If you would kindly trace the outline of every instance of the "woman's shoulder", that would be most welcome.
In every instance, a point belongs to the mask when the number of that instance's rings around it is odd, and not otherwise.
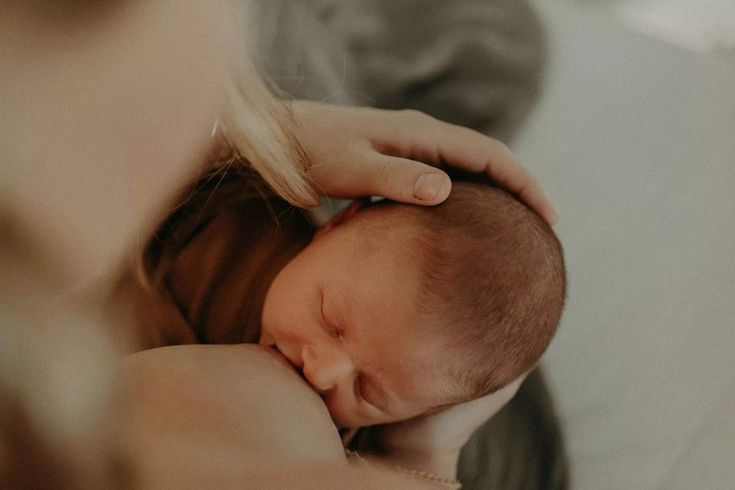
[[[344,461],[344,452],[336,429],[322,400],[283,358],[270,349],[254,344],[232,345],[188,345],[164,347],[136,353],[126,358],[123,368],[135,407],[142,410],[139,422],[149,427],[154,423],[150,418],[151,412],[160,417],[155,430],[176,429],[173,425],[191,423],[207,433],[208,440],[220,440],[240,446],[244,465],[269,466],[284,460],[317,462]],[[305,441],[314,441],[309,449]]]

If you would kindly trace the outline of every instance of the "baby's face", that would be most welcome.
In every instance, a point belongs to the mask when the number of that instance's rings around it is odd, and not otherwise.
[[[387,243],[367,246],[353,228],[336,229],[315,240],[279,273],[268,292],[262,318],[261,344],[276,347],[302,373],[305,379],[323,398],[335,423],[341,427],[356,427],[408,419],[448,402],[448,380],[443,367],[440,341],[421,335],[422,318],[417,309],[419,278],[418,268],[397,238]]]

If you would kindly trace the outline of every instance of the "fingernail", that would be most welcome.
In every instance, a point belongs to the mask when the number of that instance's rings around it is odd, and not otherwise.
[[[551,225],[556,225],[559,221],[560,218],[558,213],[555,208],[551,207],[549,211],[550,216],[548,218]]]
[[[416,181],[414,188],[414,197],[418,199],[428,201],[432,200],[436,197],[440,190],[445,177],[442,173],[423,173]]]

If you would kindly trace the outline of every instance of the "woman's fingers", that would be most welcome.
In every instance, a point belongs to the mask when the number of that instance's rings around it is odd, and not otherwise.
[[[448,196],[451,189],[451,181],[446,173],[429,165],[408,159],[384,155],[370,151],[352,157],[345,165],[316,168],[312,170],[321,182],[330,182],[330,187],[323,189],[327,194],[337,197],[369,196],[375,195],[399,202],[423,205],[433,205],[443,202]],[[324,175],[328,172],[338,172],[339,174],[332,177]]]
[[[534,209],[550,223],[555,224],[558,220],[558,215],[546,196],[540,184],[530,173],[514,156],[508,147],[500,141],[488,137],[472,130],[437,121],[442,128],[437,130],[436,144],[439,157],[446,164],[465,170],[476,172],[484,172],[494,181],[502,187],[515,194],[523,201]]]
[[[291,104],[298,123],[298,137],[314,163],[309,172],[317,185],[324,193],[338,197],[352,197],[376,195],[402,202],[426,205],[438,204],[448,197],[451,186],[448,176],[443,172],[430,166],[444,164],[468,172],[485,173],[500,186],[515,194],[552,224],[557,221],[558,217],[538,182],[515,158],[510,150],[501,142],[472,130],[440,121],[421,112],[410,110],[395,111],[363,108],[347,108],[312,102],[298,101]]]
[[[443,202],[448,196],[451,190],[451,181],[447,174],[436,168],[413,160],[390,156],[378,155],[373,164],[373,169],[365,173],[363,181],[373,194],[378,194],[395,201],[424,205],[433,205]]]
[[[470,129],[443,122],[429,116],[413,111],[403,111],[400,115],[404,123],[399,127],[384,127],[379,137],[374,139],[373,144],[379,151],[406,158],[418,160],[436,165],[443,164],[468,172],[485,173],[497,184],[516,195],[552,224],[558,222],[558,215],[549,201],[539,183],[515,157],[507,146],[501,142]]]

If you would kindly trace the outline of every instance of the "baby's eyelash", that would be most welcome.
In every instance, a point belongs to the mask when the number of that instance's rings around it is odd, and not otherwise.
[[[341,328],[328,325],[328,327],[327,327],[330,331],[332,336],[338,339],[340,342],[344,340],[344,332]]]
[[[358,375],[355,379],[355,383],[356,385],[355,389],[358,396],[360,398],[370,405],[374,407],[376,405],[366,396],[365,391],[363,387],[364,380],[362,376]]]
[[[324,295],[322,290],[321,295],[320,308],[322,320],[322,324],[327,331],[330,336],[337,338],[341,340],[343,336],[343,331],[340,329],[331,325],[327,320],[324,310]]]
[[[354,388],[356,398],[358,398],[366,401],[362,389],[362,379],[359,375],[355,377],[354,382],[355,383]]]

